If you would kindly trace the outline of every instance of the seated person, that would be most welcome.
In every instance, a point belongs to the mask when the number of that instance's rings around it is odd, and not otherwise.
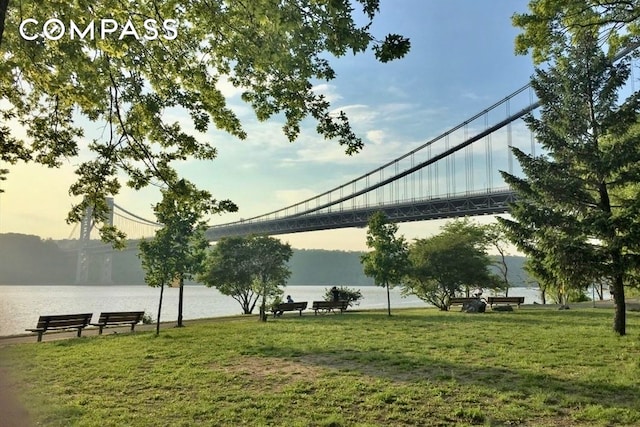
[[[286,299],[286,303],[292,303],[294,302],[290,295],[287,295]],[[281,310],[275,312],[275,316],[281,316],[283,313],[283,311]]]

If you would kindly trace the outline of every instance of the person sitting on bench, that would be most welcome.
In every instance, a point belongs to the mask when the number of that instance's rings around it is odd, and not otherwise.
[[[289,294],[286,298],[286,303],[293,303],[294,301]],[[285,311],[281,310],[275,313],[276,316],[281,316],[284,312]]]

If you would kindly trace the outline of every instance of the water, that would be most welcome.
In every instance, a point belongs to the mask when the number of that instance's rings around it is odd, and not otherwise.
[[[101,311],[144,311],[156,318],[160,289],[143,286],[35,286],[0,286],[0,336],[25,333],[25,328],[34,328],[40,315],[55,314],[83,313],[93,312],[95,321]],[[214,288],[197,285],[186,285],[184,292],[183,315],[184,320],[235,315],[242,313],[239,303],[232,298],[221,294]],[[381,309],[387,306],[386,291],[383,287],[369,286],[358,287],[364,296],[357,308],[366,309]],[[291,295],[295,301],[308,301],[310,306],[312,301],[323,299],[327,286],[287,286],[284,295]],[[161,321],[177,321],[178,288],[165,288]],[[402,298],[399,287],[390,291],[391,308],[427,307],[428,305],[414,296]],[[509,293],[514,296],[525,296],[525,304],[540,302],[535,289],[515,288]]]

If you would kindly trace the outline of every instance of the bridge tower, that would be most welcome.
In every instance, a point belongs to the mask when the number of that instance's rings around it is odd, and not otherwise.
[[[95,224],[92,218],[92,207],[87,207],[81,222],[76,273],[76,284],[86,284],[89,279],[89,267],[90,261],[87,248],[90,241],[90,234]],[[101,255],[96,255],[100,263],[100,283],[108,284],[112,282],[112,251],[108,251]],[[114,203],[113,198],[109,197],[106,201],[108,208],[107,216],[105,219],[105,225],[113,225],[114,211]]]

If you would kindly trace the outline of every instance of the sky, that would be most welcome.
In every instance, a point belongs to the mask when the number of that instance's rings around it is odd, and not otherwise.
[[[218,149],[218,158],[210,162],[189,161],[177,166],[181,174],[220,199],[232,199],[239,207],[239,213],[221,215],[211,219],[211,223],[223,223],[254,216],[281,208],[323,192],[380,166],[483,110],[528,82],[534,70],[530,57],[514,55],[514,40],[519,31],[511,25],[511,16],[516,12],[526,12],[528,0],[384,0],[372,31],[381,38],[388,33],[399,33],[411,39],[411,52],[401,60],[383,64],[376,61],[371,51],[331,60],[338,77],[328,82],[315,82],[315,90],[326,95],[335,110],[343,110],[348,114],[355,130],[365,143],[364,151],[348,157],[335,141],[327,141],[315,134],[313,121],[304,121],[300,139],[290,144],[281,131],[282,123],[277,119],[258,123],[250,107],[239,100],[240,91],[227,84],[220,84],[230,106],[238,113],[249,136],[244,142],[215,130],[206,135]],[[0,193],[0,233],[14,232],[58,239],[77,237],[80,231],[64,221],[74,200],[68,194],[69,187],[75,180],[73,171],[79,160],[70,158],[60,169],[49,169],[35,164],[1,165],[10,169],[8,179],[2,183],[5,193]],[[340,229],[277,236],[295,248],[313,249],[366,250],[365,229]],[[159,190],[150,188],[136,192],[125,188],[115,199],[117,204],[145,218],[153,219],[152,206],[159,201]],[[444,221],[423,221],[400,224],[400,233],[410,240],[435,234]],[[179,112],[169,112],[170,118],[192,128],[187,117]],[[86,133],[98,132],[99,124],[87,123]],[[477,219],[482,223],[491,222],[491,216]]]

